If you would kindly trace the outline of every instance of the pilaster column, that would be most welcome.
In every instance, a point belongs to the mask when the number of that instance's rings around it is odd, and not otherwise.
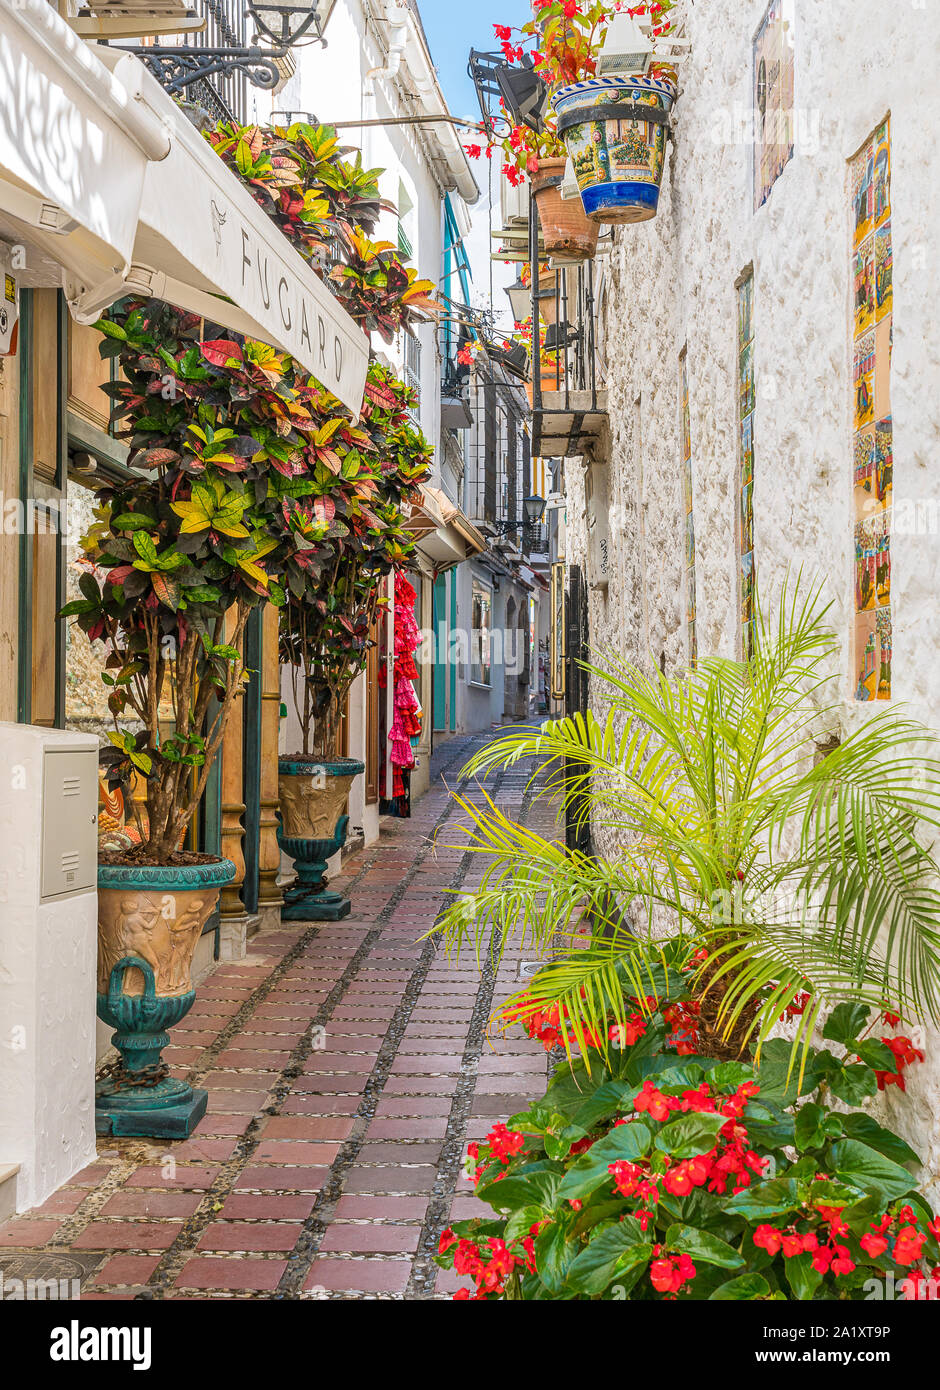
[[[276,840],[278,797],[278,745],[281,695],[280,690],[280,669],[278,651],[278,609],[272,604],[266,604],[263,613],[261,679],[261,758],[260,793],[259,910],[278,909],[284,901],[277,882],[282,854]]]
[[[236,872],[233,880],[222,888],[220,896],[220,912],[223,919],[245,914],[240,892],[245,876],[242,817],[245,811],[243,796],[243,697],[240,692],[234,701],[220,751],[221,765],[221,854],[235,865]],[[234,607],[227,615],[226,629],[229,639],[236,620]]]

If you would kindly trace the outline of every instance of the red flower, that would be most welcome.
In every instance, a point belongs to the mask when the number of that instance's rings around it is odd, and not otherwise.
[[[830,1265],[831,1272],[835,1275],[849,1274],[857,1267],[851,1257],[848,1247],[840,1244],[833,1247],[833,1258]]]
[[[439,1254],[443,1254],[458,1240],[451,1227],[447,1227],[441,1234],[439,1244]]]
[[[489,1133],[486,1141],[490,1148],[492,1155],[505,1165],[510,1159],[521,1151],[525,1142],[524,1135],[518,1132],[510,1131],[503,1122],[498,1122]]]
[[[753,1236],[754,1245],[766,1250],[773,1256],[777,1254],[781,1248],[783,1237],[779,1230],[767,1224],[757,1226]]]
[[[923,1246],[926,1240],[926,1235],[920,1232],[913,1226],[903,1226],[896,1239],[893,1253],[895,1262],[901,1265],[910,1265],[915,1263],[921,1258]]]
[[[872,1258],[876,1258],[886,1250],[888,1246],[888,1241],[881,1235],[873,1233],[868,1233],[862,1236],[859,1243],[862,1249]]]
[[[494,24],[494,31],[497,38],[502,41],[508,41],[511,36],[511,29],[510,27],[497,24]]]

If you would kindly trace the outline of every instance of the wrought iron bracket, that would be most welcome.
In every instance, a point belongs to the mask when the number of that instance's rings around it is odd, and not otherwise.
[[[277,67],[277,60],[283,59],[290,50],[286,47],[267,51],[258,47],[232,48],[213,48],[141,46],[125,49],[140,59],[169,94],[177,94],[196,83],[217,75],[227,77],[243,73],[253,85],[261,89],[274,90],[283,75]]]

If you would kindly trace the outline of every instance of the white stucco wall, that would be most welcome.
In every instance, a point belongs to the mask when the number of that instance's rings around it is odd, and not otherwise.
[[[935,62],[940,44],[940,9],[931,3],[891,6],[872,0],[796,3],[795,56],[796,151],[761,210],[753,212],[750,144],[742,136],[742,113],[751,108],[751,46],[767,0],[709,0],[707,5],[680,4],[693,50],[685,66],[658,216],[652,222],[617,230],[602,315],[613,444],[609,488],[613,573],[607,595],[590,594],[591,642],[672,670],[685,664],[684,512],[680,467],[677,359],[687,344],[693,465],[699,653],[737,654],[738,608],[736,538],[737,478],[736,279],[753,264],[756,390],[754,514],[756,561],[765,602],[777,589],[788,564],[827,579],[833,624],[842,642],[839,689],[844,731],[868,715],[852,698],[853,545],[849,160],[889,112],[892,136],[894,509],[915,498],[935,503],[940,347],[932,322],[940,281],[934,231],[940,218],[940,185],[936,170]],[[940,695],[936,675],[940,628],[940,542],[935,521],[922,535],[892,533],[893,699],[940,731]],[[940,1035],[928,1029],[926,1063],[909,1070],[908,1096],[890,1096],[892,1119],[924,1156],[936,1198],[940,1196]],[[583,469],[578,460],[567,460],[569,559],[583,563],[585,553]]]

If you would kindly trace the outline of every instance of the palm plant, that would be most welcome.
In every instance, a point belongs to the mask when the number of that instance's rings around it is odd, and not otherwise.
[[[921,1018],[936,1016],[940,962],[938,862],[924,843],[940,823],[940,770],[934,734],[915,720],[884,709],[838,741],[841,707],[831,697],[837,642],[828,628],[819,586],[785,584],[774,622],[756,605],[754,656],[746,664],[714,657],[673,681],[616,659],[588,667],[606,694],[607,710],[511,731],[475,755],[464,772],[471,775],[530,759],[538,760],[536,795],[558,796],[563,812],[591,817],[596,835],[617,845],[605,858],[586,855],[509,820],[494,802],[460,802],[471,818],[468,849],[489,859],[478,890],[454,901],[436,926],[452,950],[471,940],[479,953],[493,927],[495,952],[514,936],[551,959],[502,1010],[503,1022],[557,1005],[582,1049],[587,1029],[600,1036],[661,988],[664,936],[685,937],[695,964],[701,1052],[727,1058],[763,1041],[783,1015],[799,1015],[792,1058],[807,1047],[821,1012],[846,997]],[[592,923],[585,948],[574,950],[578,922]]]

